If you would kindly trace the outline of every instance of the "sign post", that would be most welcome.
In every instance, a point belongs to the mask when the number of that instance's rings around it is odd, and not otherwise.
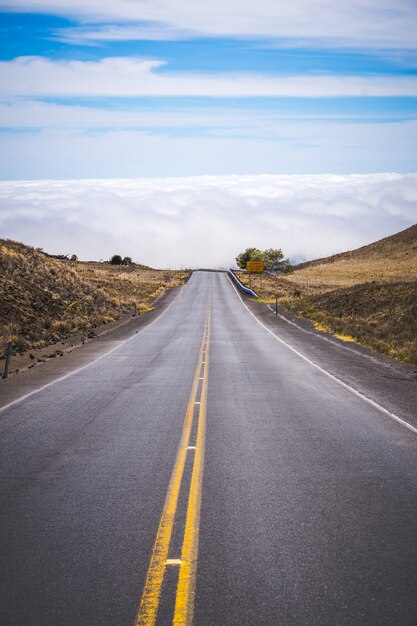
[[[13,347],[11,342],[9,340],[8,344],[6,354],[4,369],[2,377],[4,379],[8,378],[9,372],[10,360],[12,352]]]

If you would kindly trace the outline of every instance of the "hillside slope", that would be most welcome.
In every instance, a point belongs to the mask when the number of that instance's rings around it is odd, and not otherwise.
[[[348,288],[342,288],[314,295],[289,296],[283,301],[285,305],[299,315],[311,319],[318,329],[332,333],[346,341],[353,341],[380,352],[407,362],[417,365],[417,281],[407,281],[400,282],[376,282],[358,284]]]
[[[330,332],[346,340],[355,342],[388,355],[417,365],[417,224],[396,234],[355,250],[300,264],[294,273],[287,277],[267,277],[252,279],[253,286],[262,299],[273,302],[276,292],[282,304],[299,315],[311,319],[318,329]]]
[[[373,256],[379,256],[384,255],[389,256],[393,254],[397,256],[408,255],[410,251],[410,247],[416,249],[417,243],[417,223],[404,230],[367,245],[363,246],[352,251],[348,251],[326,257],[305,262],[298,265],[296,269],[302,269],[321,264],[333,263],[344,260],[355,258],[369,258]]]
[[[407,229],[369,245],[350,251],[304,263],[297,266],[295,274],[290,280],[298,285],[302,283],[305,288],[325,290],[337,287],[345,287],[366,282],[376,281],[391,282],[417,279],[417,224]]]
[[[154,270],[140,266],[114,266],[107,263],[89,263],[55,259],[38,250],[20,243],[8,240],[0,240],[0,357],[4,356],[4,352],[7,341],[11,340],[16,351],[21,352],[29,348],[41,348],[77,333],[94,336],[96,327],[121,318],[136,311],[145,310],[151,301],[162,289],[180,284],[188,275],[183,272]]]

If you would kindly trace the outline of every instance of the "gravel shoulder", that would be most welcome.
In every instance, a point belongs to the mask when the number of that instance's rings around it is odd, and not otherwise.
[[[417,428],[417,367],[406,364],[353,343],[346,343],[330,334],[318,331],[309,320],[297,318],[293,313],[280,306],[278,310],[278,316],[274,314],[274,307],[245,298],[245,303],[262,324],[278,337],[314,363],[336,378],[387,410],[395,414]]]
[[[60,342],[37,351],[34,360],[29,357],[35,351],[29,351],[21,356],[12,357],[10,372],[8,379],[0,379],[0,408],[41,387],[48,384],[72,371],[84,366],[101,357],[121,343],[140,331],[152,322],[173,302],[181,287],[174,287],[157,297],[152,304],[153,310],[143,313],[137,317],[127,315],[117,322],[105,325],[96,329],[96,336],[84,339],[80,334],[71,336],[69,340]]]

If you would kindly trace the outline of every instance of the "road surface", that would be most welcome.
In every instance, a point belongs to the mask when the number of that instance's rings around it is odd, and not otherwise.
[[[417,460],[417,431],[412,430],[416,381],[397,382],[384,365],[311,337],[280,319],[257,322],[223,273],[195,272],[169,307],[155,321],[104,357],[0,411],[0,548],[1,560],[0,623],[7,625],[118,625],[153,624],[325,626],[370,625],[415,626],[417,622]]]

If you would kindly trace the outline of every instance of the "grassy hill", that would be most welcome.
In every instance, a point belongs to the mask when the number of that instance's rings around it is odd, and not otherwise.
[[[252,285],[262,299],[273,302],[275,293],[279,294],[281,303],[299,315],[311,319],[318,329],[333,333],[345,340],[356,342],[386,354],[417,365],[417,224],[396,234],[355,250],[300,264],[292,275],[285,277],[262,277],[262,285],[259,277],[252,279]]]
[[[138,265],[116,266],[105,263],[92,263],[56,259],[21,243],[0,239],[0,358],[3,354],[8,341],[12,340],[15,350],[19,352],[29,349],[39,349],[79,332],[94,337],[96,327],[132,314],[135,310],[146,310],[153,299],[167,287],[179,285],[187,279],[188,272],[155,270]]]
[[[297,271],[293,278],[298,285],[301,281],[303,285],[314,290],[316,288],[329,290],[334,287],[346,287],[365,282],[378,281],[391,282],[417,279],[417,224],[405,230],[376,242],[360,248],[328,257],[303,263],[297,266]]]

